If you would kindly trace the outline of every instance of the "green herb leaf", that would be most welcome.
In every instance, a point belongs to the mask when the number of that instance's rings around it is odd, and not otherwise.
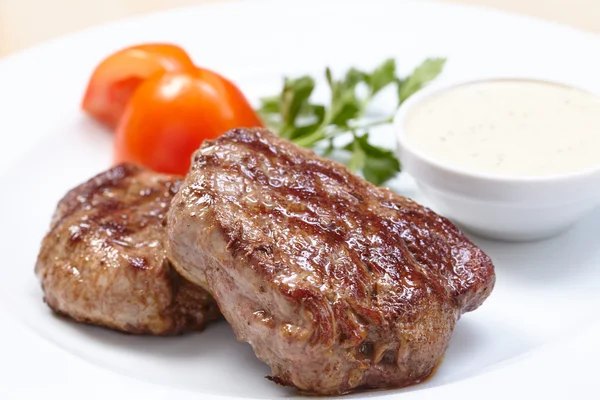
[[[261,99],[261,106],[257,110],[260,117],[270,128],[276,131],[280,131],[282,123],[280,108],[280,96],[274,96],[270,97]]]
[[[345,79],[340,81],[335,80],[330,70],[328,68],[325,74],[331,90],[331,105],[329,118],[327,122],[342,128],[346,128],[349,126],[348,122],[358,116],[361,109],[359,100],[357,99],[355,91],[356,85],[363,79],[362,74],[357,70],[348,73]]]
[[[360,109],[360,105],[358,101],[355,96],[343,95],[335,104],[335,109],[332,104],[332,110],[331,123],[336,126],[345,128],[349,126],[349,121],[353,119],[358,116]]]
[[[399,104],[402,104],[405,100],[418,91],[428,83],[437,77],[441,72],[447,59],[441,58],[434,58],[432,59],[426,59],[421,65],[416,68],[410,76],[403,80],[398,80],[398,94]]]
[[[329,67],[326,67],[325,73],[326,79],[328,83],[331,90],[333,91],[334,85],[334,83],[331,70]]]
[[[367,80],[367,75],[363,72],[354,68],[348,70],[344,79],[344,87],[348,89],[354,89],[358,84]]]
[[[364,135],[356,137],[354,144],[360,146],[365,155],[364,165],[362,167],[363,176],[369,181],[377,185],[380,185],[392,178],[401,170],[400,163],[392,151],[373,145],[368,142],[369,135],[365,133]]]
[[[326,111],[324,105],[312,104],[307,104],[301,112],[300,117],[308,123],[294,127],[293,132],[292,130],[289,138],[293,140],[304,136],[313,132],[320,126],[321,126],[324,120]]]
[[[388,85],[394,82],[396,78],[396,64],[394,59],[387,59],[379,66],[375,69],[369,77],[368,82],[370,86],[372,96]]]
[[[356,140],[350,144],[345,148],[353,153],[352,154],[347,166],[351,172],[355,173],[355,172],[363,170],[366,162],[366,155],[362,147],[359,142]]]
[[[261,106],[257,109],[267,126],[282,136],[301,146],[311,148],[321,143],[322,155],[327,156],[340,154],[335,150],[343,150],[350,153],[346,163],[352,172],[361,172],[366,179],[379,185],[395,176],[400,170],[400,163],[392,151],[370,144],[367,130],[376,126],[387,125],[393,120],[389,115],[376,120],[363,120],[370,102],[375,95],[391,84],[397,83],[399,104],[401,103],[437,76],[443,68],[445,59],[428,59],[415,69],[409,77],[402,79],[396,75],[396,65],[394,59],[387,59],[369,74],[354,68],[349,69],[341,79],[336,79],[328,67],[325,71],[325,77],[331,92],[330,102],[327,106],[311,102],[311,96],[315,87],[315,80],[309,76],[304,76],[294,79],[285,79],[282,91],[279,95],[261,99]],[[337,147],[336,136],[352,132],[353,140],[341,148]],[[364,85],[367,90],[365,96],[360,89]]]
[[[260,99],[261,105],[258,111],[262,114],[280,114],[280,102],[281,98],[278,94],[277,96],[273,96],[267,97]]]
[[[285,79],[284,86],[281,96],[280,109],[284,127],[283,136],[289,138],[294,130],[297,118],[301,110],[305,109],[309,98],[314,90],[315,82],[313,78],[309,76],[303,76],[296,79]]]

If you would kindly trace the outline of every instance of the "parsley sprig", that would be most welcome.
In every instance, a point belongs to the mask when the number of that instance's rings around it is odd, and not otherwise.
[[[323,156],[330,156],[335,152],[346,152],[346,164],[352,172],[361,172],[366,179],[379,186],[394,177],[401,169],[400,163],[392,151],[372,144],[369,140],[369,129],[392,123],[393,114],[382,118],[369,118],[368,113],[372,100],[387,87],[396,87],[397,107],[441,73],[446,59],[437,58],[424,60],[409,76],[401,78],[397,75],[395,59],[387,59],[370,73],[353,68],[349,69],[341,79],[336,79],[329,68],[326,68],[325,77],[330,90],[330,100],[327,106],[312,101],[311,96],[315,88],[315,79],[307,75],[292,79],[285,78],[282,90],[279,94],[261,99],[261,105],[258,111],[268,127],[281,136],[303,147],[313,148],[318,146]],[[351,142],[341,145],[335,138],[345,134],[351,134]]]

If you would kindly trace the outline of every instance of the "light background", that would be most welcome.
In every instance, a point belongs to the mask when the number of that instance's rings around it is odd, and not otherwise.
[[[181,6],[231,0],[0,0],[0,57],[26,47],[31,46],[48,39],[94,25],[138,14]],[[491,7],[551,20],[570,25],[586,30],[600,33],[600,0],[439,0],[446,2],[469,4]]]

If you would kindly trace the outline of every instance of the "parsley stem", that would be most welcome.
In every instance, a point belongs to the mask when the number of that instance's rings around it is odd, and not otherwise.
[[[312,148],[315,144],[327,137],[323,129],[320,127],[308,135],[300,137],[291,141],[302,147]]]
[[[292,140],[295,144],[304,147],[311,148],[316,144],[322,140],[336,136],[343,133],[352,132],[359,130],[364,130],[379,126],[390,124],[393,120],[393,117],[386,117],[388,118],[373,121],[361,124],[352,125],[345,128],[341,127],[337,127],[334,129],[330,129],[328,133],[325,128],[327,126],[321,126],[308,135]]]
[[[316,130],[309,134],[296,139],[297,140],[292,140],[294,143],[302,147],[311,148],[317,143],[327,137],[325,133],[325,129],[330,125],[332,117],[332,113],[330,108],[328,108],[325,113],[323,120]]]
[[[360,107],[356,120],[361,120],[359,119],[363,118],[366,113],[368,104],[369,104],[373,97],[373,95],[371,91],[369,91],[369,93],[360,103]]]
[[[353,130],[362,130],[371,128],[392,123],[393,121],[393,116],[384,119],[372,121],[361,125],[352,125],[350,128]]]

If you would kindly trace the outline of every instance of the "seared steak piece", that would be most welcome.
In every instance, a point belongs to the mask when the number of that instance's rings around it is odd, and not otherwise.
[[[338,394],[361,388],[399,387],[419,382],[428,376],[443,355],[456,322],[462,313],[476,309],[489,295],[495,283],[494,269],[489,257],[473,244],[448,220],[402,196],[375,186],[352,174],[343,165],[319,157],[265,130],[255,129],[236,129],[215,140],[206,142],[194,156],[191,170],[173,201],[168,217],[169,255],[175,267],[181,274],[210,291],[240,340],[250,343],[259,358],[271,366],[273,382],[316,394]]]
[[[41,281],[46,303],[55,311],[80,321],[131,333],[160,335],[177,334],[185,331],[202,329],[206,323],[220,316],[213,298],[202,288],[183,279],[172,267],[166,257],[166,231],[163,225],[163,219],[181,182],[178,178],[154,173],[132,165],[121,165],[100,174],[69,192],[59,203],[52,220],[50,230],[43,240],[35,270]]]

